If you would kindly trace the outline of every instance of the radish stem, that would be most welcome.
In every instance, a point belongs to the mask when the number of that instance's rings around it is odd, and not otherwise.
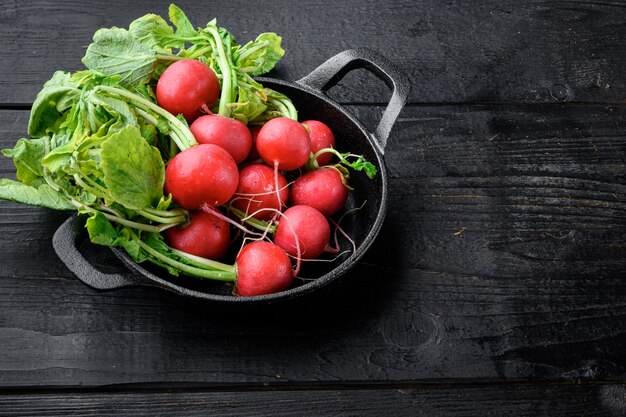
[[[216,270],[217,268],[209,270],[193,266],[180,262],[165,255],[151,247],[132,231],[129,232],[137,242],[142,249],[153,257],[190,275],[198,277],[228,282],[234,282],[236,279],[236,267],[215,262],[215,264],[219,265],[221,270]]]
[[[207,29],[208,33],[213,36],[214,40],[210,40],[212,47],[216,47],[218,55],[218,62],[222,75],[222,83],[218,114],[228,116],[227,105],[233,101],[231,97],[232,85],[232,73],[228,58],[226,54],[222,40],[216,28],[209,26]]]
[[[239,219],[253,227],[259,230],[264,231],[269,231],[272,235],[276,230],[276,226],[264,221],[255,218],[232,206],[232,205],[226,206],[227,210],[231,212],[236,215]],[[261,209],[252,214],[264,211],[277,211],[274,209]]]
[[[165,118],[169,123],[175,135],[169,134],[175,142],[179,149],[184,150],[198,144],[195,138],[186,125],[173,115],[162,108],[140,96],[127,90],[115,87],[101,85],[93,89],[102,91],[128,99],[133,106],[150,110]]]

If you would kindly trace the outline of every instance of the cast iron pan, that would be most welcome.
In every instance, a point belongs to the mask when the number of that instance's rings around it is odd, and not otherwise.
[[[366,49],[355,49],[341,52],[322,64],[308,75],[294,83],[270,78],[258,78],[263,85],[281,92],[291,98],[299,112],[299,120],[316,119],[329,125],[336,136],[339,150],[361,154],[379,168],[378,175],[371,181],[362,173],[353,174],[350,181],[353,188],[346,206],[346,210],[363,206],[356,213],[345,217],[342,227],[356,243],[356,251],[344,254],[331,262],[310,262],[305,264],[300,275],[303,279],[297,279],[291,289],[274,294],[250,297],[237,297],[232,295],[232,287],[222,283],[183,276],[174,277],[152,264],[137,264],[122,250],[114,248],[113,252],[131,271],[124,273],[109,273],[100,271],[90,264],[79,250],[79,242],[85,237],[83,216],[73,216],[60,226],[53,238],[53,245],[58,256],[81,281],[93,288],[101,290],[109,290],[132,286],[152,286],[168,290],[181,295],[198,299],[232,303],[260,303],[288,299],[313,291],[342,276],[362,258],[379,232],[385,215],[387,202],[387,175],[383,158],[385,146],[392,127],[407,99],[410,89],[409,79],[379,53]],[[369,70],[385,82],[392,91],[391,99],[375,131],[371,133],[352,115],[328,97],[325,92],[339,81],[347,72],[360,68]],[[344,239],[341,243],[343,249],[351,246]]]

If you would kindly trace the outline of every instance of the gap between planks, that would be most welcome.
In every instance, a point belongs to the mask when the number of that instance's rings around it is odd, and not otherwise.
[[[465,101],[435,102],[409,102],[404,104],[404,107],[434,107],[457,106],[479,107],[484,106],[503,106],[546,107],[573,106],[583,106],[600,107],[608,105],[615,106],[626,106],[626,100],[620,100],[618,101],[607,101],[603,102],[587,101],[570,101],[548,102],[507,101],[487,101],[483,102]],[[0,111],[6,110],[21,111],[30,111],[32,107],[32,103],[4,103],[0,105]],[[342,106],[358,106],[385,107],[390,103],[386,102],[365,102],[337,101],[336,103]]]
[[[189,392],[245,392],[268,391],[305,391],[314,390],[318,391],[331,390],[357,391],[362,390],[431,389],[466,388],[482,388],[492,386],[592,386],[617,385],[626,386],[626,380],[587,380],[583,379],[561,380],[557,379],[531,380],[514,379],[504,380],[477,379],[460,381],[450,380],[443,380],[435,382],[412,382],[408,381],[384,382],[322,382],[316,383],[306,382],[285,382],[250,384],[203,385],[199,384],[171,383],[160,383],[144,385],[140,383],[107,385],[99,387],[69,386],[57,387],[53,386],[47,387],[0,387],[0,395],[65,394],[80,393],[166,393]]]

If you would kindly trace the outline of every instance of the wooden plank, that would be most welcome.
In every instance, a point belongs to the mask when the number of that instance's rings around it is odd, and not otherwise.
[[[345,49],[364,47],[379,50],[410,76],[415,86],[409,101],[416,103],[463,102],[555,102],[566,101],[589,102],[623,101],[626,91],[624,75],[626,43],[626,9],[621,1],[592,1],[582,0],[523,2],[512,0],[483,2],[479,5],[459,0],[443,3],[433,0],[323,2],[317,1],[300,1],[296,10],[289,1],[260,1],[252,7],[242,0],[213,2],[207,7],[199,2],[177,1],[197,25],[203,25],[214,16],[243,42],[267,30],[282,34],[287,53],[274,75],[287,80],[299,79],[329,57]],[[127,27],[131,20],[149,12],[167,15],[166,6],[143,0],[131,2],[114,0],[104,3],[93,0],[79,2],[36,0],[27,2],[7,2],[0,12],[0,35],[5,43],[4,56],[0,63],[0,105],[31,103],[44,82],[58,69],[75,70],[81,68],[80,59],[94,32],[101,27]],[[364,103],[387,101],[388,93],[384,85],[362,71],[349,76],[332,92],[332,96],[343,102]]]
[[[214,305],[195,304],[161,291],[137,288],[107,293],[94,292],[77,281],[53,254],[50,238],[66,214],[0,202],[0,355],[0,385],[7,387],[32,386],[97,386],[109,384],[269,384],[341,381],[436,381],[490,379],[625,380],[626,307],[623,274],[626,269],[626,178],[624,170],[626,106],[585,105],[549,106],[411,106],[404,111],[385,152],[390,178],[389,210],[381,235],[362,263],[338,285],[294,303],[255,310],[235,310]],[[27,112],[0,111],[0,125],[12,136],[26,127]],[[368,124],[374,124],[382,108],[364,106],[351,109]],[[100,267],[113,263],[108,250],[94,250],[94,260]],[[0,131],[0,146],[7,147],[15,140]]]
[[[0,411],[5,417],[32,416],[87,416],[110,414],[114,406],[116,416],[172,416],[176,415],[195,416],[301,416],[320,415],[377,417],[383,415],[406,416],[506,416],[513,415],[519,417],[543,415],[556,416],[584,416],[591,417],[623,415],[626,411],[624,399],[626,388],[622,385],[527,385],[507,384],[497,385],[426,387],[405,387],[381,389],[309,389],[281,391],[148,391],[84,392],[64,393],[11,394],[0,396]]]

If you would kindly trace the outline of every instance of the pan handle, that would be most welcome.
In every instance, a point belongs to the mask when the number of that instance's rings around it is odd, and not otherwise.
[[[101,290],[111,290],[125,287],[143,285],[150,285],[149,281],[141,275],[133,274],[128,272],[124,273],[104,273],[100,271],[88,262],[78,249],[77,245],[79,238],[84,231],[84,227],[86,219],[84,216],[73,215],[58,228],[53,237],[53,247],[58,256],[67,267],[72,272],[83,282],[94,289]]]
[[[379,150],[383,153],[393,125],[405,104],[411,89],[409,78],[387,59],[379,53],[373,50],[365,48],[360,48],[343,51],[339,53],[320,65],[309,74],[295,82],[318,91],[325,92],[336,84],[350,71],[356,69],[367,69],[383,81],[392,91],[392,96],[373,135],[378,145]]]

